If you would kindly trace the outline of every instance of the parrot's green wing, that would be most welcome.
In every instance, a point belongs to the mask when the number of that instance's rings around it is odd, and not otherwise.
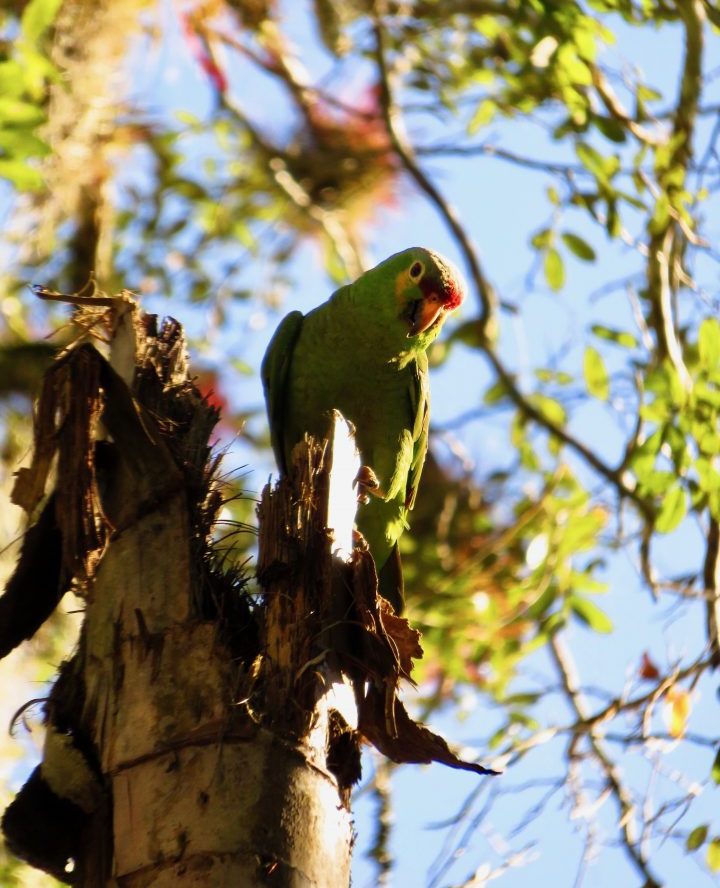
[[[294,349],[302,327],[303,314],[297,310],[288,314],[279,325],[268,346],[261,365],[261,376],[265,395],[272,445],[278,467],[283,474],[287,469],[285,454],[284,425],[286,413],[286,399],[288,376]]]
[[[427,453],[429,426],[429,404],[428,359],[426,353],[422,352],[417,356],[410,392],[411,409],[415,418],[412,434],[413,444],[413,456],[409,471],[406,492],[405,505],[407,509],[412,509],[414,505],[421,475]]]
[[[403,443],[399,447],[395,473],[389,484],[388,495],[392,495],[394,485],[404,484],[404,509],[408,510],[413,508],[428,446],[429,410],[428,360],[424,352],[417,356],[412,369],[407,389],[409,404],[409,414],[412,418],[412,427],[406,429],[402,437]],[[397,539],[385,561],[378,569],[379,593],[392,604],[398,614],[404,610],[404,587],[401,562]],[[401,521],[406,524],[404,514]]]

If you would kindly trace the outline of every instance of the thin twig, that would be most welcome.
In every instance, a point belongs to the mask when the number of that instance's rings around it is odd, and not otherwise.
[[[481,313],[478,323],[482,338],[492,338],[498,302],[497,294],[481,267],[476,250],[453,208],[418,164],[412,148],[401,133],[400,113],[392,94],[386,48],[384,26],[377,11],[374,19],[375,51],[380,83],[380,100],[385,127],[392,146],[406,170],[435,206],[456,240],[481,300]]]
[[[623,782],[619,769],[607,753],[597,731],[597,724],[593,724],[586,733],[595,759],[604,773],[609,787],[620,810],[619,826],[623,839],[623,847],[638,871],[645,881],[644,888],[660,888],[661,884],[652,873],[647,859],[638,846],[635,825],[635,803],[628,789]],[[588,719],[585,701],[579,687],[576,667],[567,648],[562,641],[559,633],[555,633],[550,640],[549,649],[562,681],[568,701],[582,724]]]
[[[720,664],[720,600],[718,596],[718,592],[720,569],[720,528],[716,519],[711,516],[708,529],[703,574],[706,599],[708,644],[710,649],[710,657],[713,668],[718,668]]]
[[[664,135],[654,134],[631,117],[612,88],[603,71],[598,67],[594,65],[590,68],[594,87],[611,116],[640,141],[651,146],[659,146],[665,142]]]

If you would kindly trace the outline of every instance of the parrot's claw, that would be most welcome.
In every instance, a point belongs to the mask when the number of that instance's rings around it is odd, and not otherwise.
[[[376,475],[370,466],[362,465],[353,483],[357,488],[357,498],[359,503],[366,504],[370,501],[370,496],[384,498],[385,495],[381,489],[379,481]]]

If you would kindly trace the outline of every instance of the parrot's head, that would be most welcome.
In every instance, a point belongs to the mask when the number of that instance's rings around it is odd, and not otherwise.
[[[465,294],[465,284],[460,273],[451,262],[432,250],[415,246],[395,254],[361,276],[351,288],[363,335],[379,355],[384,353],[402,364],[414,354],[425,350],[438,335],[447,316],[462,304]]]
[[[391,258],[400,266],[395,278],[395,294],[398,318],[406,338],[418,340],[418,346],[425,348],[438,334],[446,317],[462,304],[465,294],[465,284],[459,272],[451,262],[437,253],[428,249],[416,247],[404,251]]]

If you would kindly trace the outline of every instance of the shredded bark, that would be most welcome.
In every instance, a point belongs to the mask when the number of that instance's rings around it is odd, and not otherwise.
[[[348,724],[338,714],[327,763],[343,787],[351,775],[359,777],[356,761],[360,740],[364,738],[395,763],[439,763],[480,774],[498,773],[477,763],[464,761],[454,754],[443,739],[411,719],[398,697],[401,678],[412,683],[413,662],[423,656],[419,632],[394,612],[392,605],[380,596],[374,561],[364,543],[355,548],[350,564],[339,563],[331,556],[331,539],[326,529],[328,476],[332,462],[332,433],[322,445],[308,438],[294,449],[290,478],[281,478],[275,487],[266,486],[259,505],[260,543],[258,578],[265,592],[265,617],[261,638],[262,654],[256,667],[257,681],[253,691],[253,708],[263,722],[290,730],[301,740],[313,728],[315,706],[324,691],[324,675],[331,675],[335,663],[350,680],[355,692],[358,715],[358,730],[338,731],[337,724]],[[351,478],[347,480],[348,497],[354,497]]]

